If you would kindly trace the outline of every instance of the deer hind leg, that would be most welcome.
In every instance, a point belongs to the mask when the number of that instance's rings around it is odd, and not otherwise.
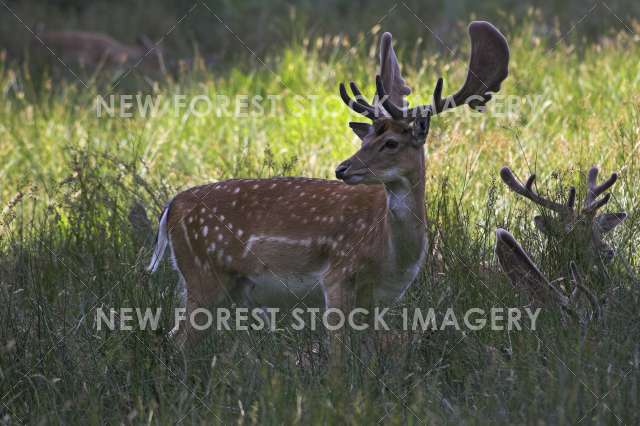
[[[216,319],[216,312],[210,308],[221,302],[228,294],[228,286],[233,282],[232,278],[222,271],[211,270],[207,273],[199,269],[182,275],[181,282],[184,286],[182,301],[184,312],[176,323],[170,334],[176,345],[180,348],[192,347],[202,339],[206,333],[215,329]]]

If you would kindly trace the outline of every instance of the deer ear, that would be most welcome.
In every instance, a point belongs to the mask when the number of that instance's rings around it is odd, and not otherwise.
[[[609,213],[601,215],[597,217],[595,223],[599,231],[604,234],[612,230],[620,224],[627,218],[627,214],[624,212],[617,213]]]
[[[428,134],[430,126],[430,114],[425,117],[418,117],[413,123],[412,129],[413,135],[414,143],[419,146],[423,145],[426,141],[426,138]]]
[[[391,101],[395,104],[399,106],[405,105],[405,97],[412,92],[406,84],[400,72],[400,67],[392,43],[392,35],[388,32],[384,32],[381,38],[380,45],[380,74],[383,85]]]
[[[373,125],[366,123],[354,122],[350,122],[349,125],[350,127],[358,137],[359,138],[364,141],[364,139],[373,129]]]
[[[514,287],[525,292],[532,301],[538,303],[544,303],[548,298],[548,294],[549,282],[520,245],[509,232],[500,228],[496,232],[496,244],[495,251],[500,265]]]

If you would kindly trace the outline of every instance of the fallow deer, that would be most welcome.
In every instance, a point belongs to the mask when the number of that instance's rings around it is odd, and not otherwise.
[[[453,96],[442,99],[442,78],[436,85],[432,104],[408,108],[404,99],[410,92],[402,76],[389,32],[382,35],[380,47],[380,73],[376,78],[376,95],[372,104],[365,100],[354,83],[350,85],[356,99],[349,98],[343,83],[339,86],[342,99],[350,108],[372,120],[372,124],[351,122],[349,126],[363,142],[357,153],[337,167],[336,176],[340,181],[292,177],[265,179],[236,179],[194,187],[178,194],[168,203],[161,215],[156,247],[149,266],[149,271],[155,271],[168,245],[184,291],[187,316],[197,308],[221,302],[227,296],[251,306],[319,306],[340,309],[357,306],[367,307],[390,304],[399,299],[417,277],[426,256],[425,204],[425,144],[431,116],[464,104],[479,110],[500,87],[508,72],[509,49],[504,36],[488,22],[473,22],[469,27],[471,53],[466,82]],[[187,322],[171,331],[178,343],[193,342],[196,334]]]
[[[38,32],[37,39],[32,42],[32,50],[35,54],[42,50],[41,57],[50,58],[51,54],[50,50],[66,64],[90,68],[96,68],[101,66],[112,67],[131,67],[136,66],[145,71],[153,71],[166,72],[162,50],[144,36],[139,37],[138,45],[130,45],[122,43],[107,35],[99,33],[83,31],[65,30],[67,31],[48,31]]]
[[[625,212],[597,214],[599,209],[609,202],[611,194],[602,194],[616,183],[618,176],[615,172],[600,185],[597,184],[598,168],[593,166],[588,173],[586,194],[583,206],[580,210],[575,210],[576,190],[573,186],[569,189],[566,203],[561,204],[540,196],[533,188],[536,175],[531,175],[524,185],[517,179],[509,168],[505,167],[500,170],[501,179],[511,190],[541,206],[552,211],[555,215],[535,216],[534,221],[536,227],[570,256],[575,257],[570,263],[570,277],[575,286],[570,295],[566,295],[558,286],[548,280],[513,236],[504,229],[497,229],[496,255],[502,268],[514,286],[527,295],[533,304],[540,306],[557,303],[566,312],[577,318],[578,316],[573,306],[579,293],[586,295],[593,307],[592,316],[598,316],[600,311],[598,300],[594,293],[585,286],[579,270],[578,263],[589,272],[600,265],[608,263],[614,258],[614,249],[604,241],[604,235],[624,221],[627,216]]]

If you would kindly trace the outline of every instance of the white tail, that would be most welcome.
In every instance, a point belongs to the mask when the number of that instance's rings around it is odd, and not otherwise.
[[[167,227],[167,219],[170,207],[170,202],[165,208],[162,214],[160,219],[158,232],[157,234],[156,243],[152,258],[147,270],[152,273],[156,271],[164,255],[167,246],[169,242],[169,239]]]
[[[424,147],[431,117],[448,108],[467,104],[472,107],[484,105],[507,75],[509,53],[505,38],[487,22],[473,22],[470,27],[472,54],[466,83],[455,95],[441,99],[442,79],[436,86],[433,105],[404,109],[405,97],[410,91],[404,84],[388,32],[381,37],[381,75],[377,79],[377,93],[372,105],[363,98],[355,84],[350,84],[357,101],[350,99],[343,84],[340,89],[343,100],[354,110],[367,116],[373,123],[349,123],[356,135],[362,139],[362,146],[358,152],[337,167],[336,176],[343,182],[305,178],[279,178],[259,180],[233,180],[196,187],[178,194],[162,216],[157,246],[149,268],[155,269],[169,239],[177,267],[185,283],[187,313],[229,297],[244,304],[262,306],[301,306],[321,304],[328,308],[368,307],[392,303],[401,297],[420,272],[426,255]],[[183,342],[196,333],[187,324],[178,330],[179,341]]]

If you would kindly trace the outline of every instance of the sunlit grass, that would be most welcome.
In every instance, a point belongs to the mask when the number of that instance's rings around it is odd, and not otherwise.
[[[170,100],[184,94],[187,102],[199,96],[276,96],[275,109],[264,114],[186,114],[173,111],[142,117],[97,117],[96,96],[129,94],[126,83],[112,91],[102,82],[85,87],[73,79],[44,82],[23,70],[5,66],[0,71],[0,189],[2,204],[0,282],[0,417],[25,422],[91,422],[210,423],[218,416],[227,423],[377,423],[525,423],[535,418],[547,423],[576,423],[586,415],[586,423],[638,423],[639,335],[638,285],[618,262],[611,267],[609,281],[593,285],[615,289],[606,307],[606,322],[589,326],[585,331],[562,323],[552,311],[544,316],[539,333],[478,332],[465,335],[451,331],[422,335],[401,351],[365,360],[350,356],[348,373],[343,381],[333,381],[323,364],[303,370],[295,365],[296,353],[318,337],[284,331],[273,334],[218,333],[186,360],[164,338],[171,318],[165,314],[160,332],[96,332],[94,324],[96,306],[173,306],[174,275],[166,263],[152,279],[142,271],[150,245],[127,218],[133,201],[142,202],[152,218],[175,191],[210,180],[287,174],[331,178],[336,165],[354,152],[358,145],[346,123],[358,119],[338,100],[338,82],[354,80],[371,96],[376,65],[372,37],[353,47],[329,38],[295,45],[253,67],[239,67],[217,75],[201,70],[151,86],[142,84],[143,93]],[[638,106],[640,49],[634,37],[624,34],[580,50],[564,43],[548,45],[525,27],[520,34],[507,34],[511,47],[510,75],[500,93],[518,104],[506,115],[502,99],[495,99],[483,116],[461,108],[434,119],[428,142],[428,229],[433,249],[423,276],[403,302],[408,306],[463,311],[471,307],[516,306],[522,303],[497,268],[492,251],[494,228],[504,225],[523,239],[536,258],[545,258],[545,241],[533,231],[531,220],[535,209],[506,190],[497,176],[501,166],[508,165],[522,178],[536,171],[541,189],[553,195],[560,184],[574,183],[584,190],[584,172],[595,163],[604,173],[621,172],[610,209],[626,210],[631,216],[613,238],[620,255],[637,271],[640,227],[637,217],[640,147]],[[447,94],[464,81],[468,45],[450,55],[421,55],[423,47],[397,41],[404,74],[413,89],[412,103],[428,102],[437,76],[444,76]],[[332,106],[311,110],[313,102]],[[594,406],[605,393],[607,405]]]

